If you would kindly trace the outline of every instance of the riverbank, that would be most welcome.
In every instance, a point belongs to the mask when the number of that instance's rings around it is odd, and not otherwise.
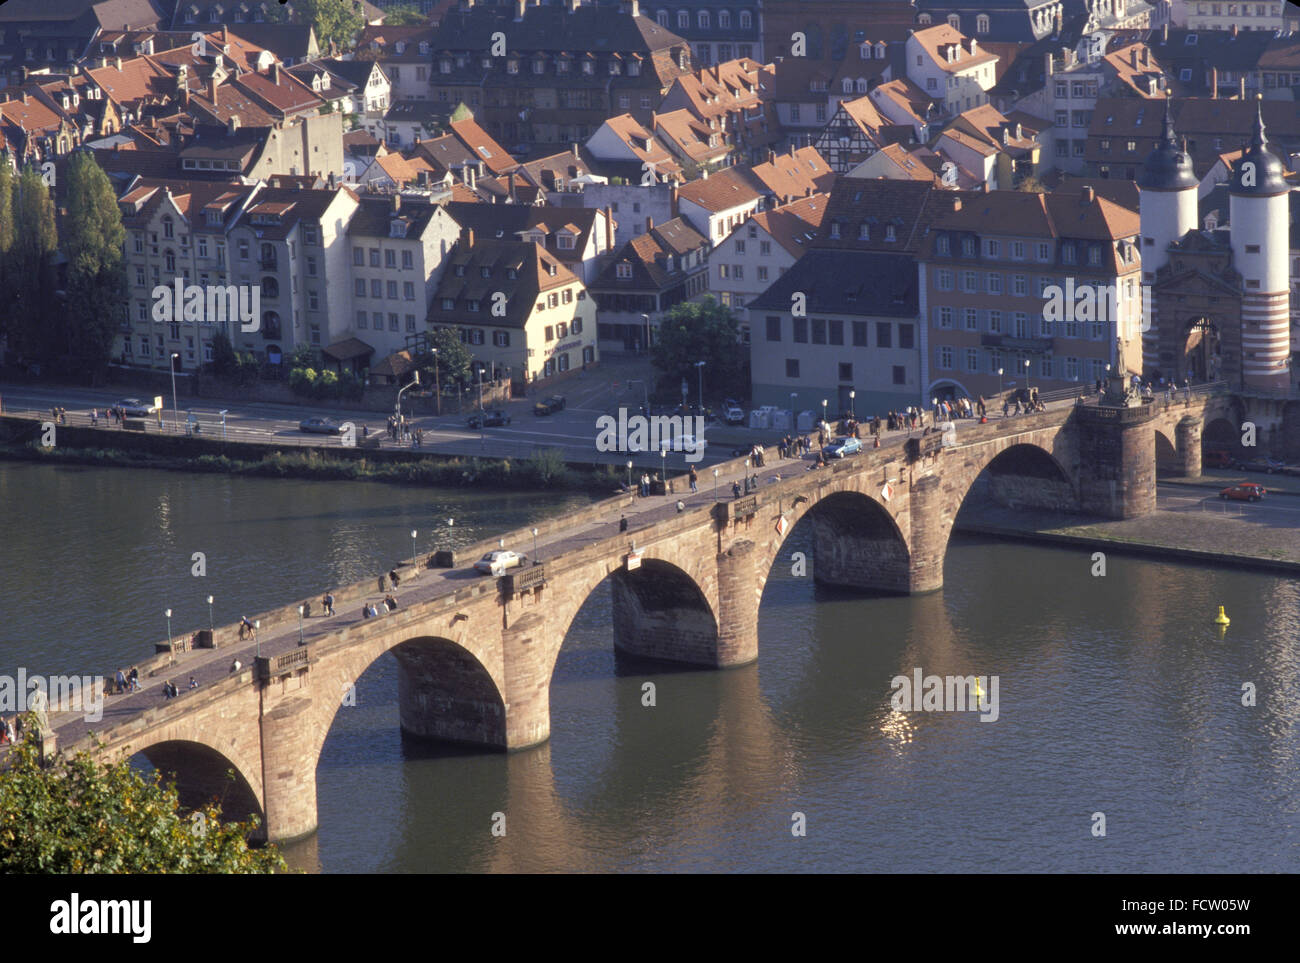
[[[106,467],[152,468],[171,471],[217,473],[262,477],[385,482],[390,484],[449,487],[468,487],[524,491],[578,491],[605,495],[621,487],[622,477],[615,466],[577,467],[566,464],[560,454],[543,450],[526,460],[464,458],[429,456],[398,461],[367,458],[339,458],[314,450],[285,452],[270,451],[258,457],[232,457],[222,454],[173,455],[150,451],[64,445],[46,449],[34,443],[22,444],[0,444],[0,460]]]
[[[1063,524],[1060,513],[1022,508],[1012,509],[986,503],[963,507],[956,520],[954,531],[1011,540],[1027,541],[1140,556],[1300,575],[1300,534],[1295,526],[1264,518],[1248,503],[1213,500],[1186,508],[1160,509],[1143,517],[1124,520],[1085,518]]]

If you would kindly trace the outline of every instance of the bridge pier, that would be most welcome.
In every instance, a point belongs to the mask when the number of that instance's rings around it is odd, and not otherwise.
[[[1142,516],[1156,510],[1155,405],[1149,404],[1133,407],[1083,406],[1076,409],[1079,425],[1080,507],[1083,512],[1115,519],[1124,519]]]
[[[1203,423],[1200,417],[1188,415],[1181,419],[1176,426],[1176,449],[1181,465],[1182,476],[1193,478],[1200,477],[1202,470],[1202,433]]]
[[[940,479],[932,474],[913,481],[910,491],[911,536],[908,590],[913,594],[920,594],[940,589],[943,584],[943,564],[952,523],[952,518],[943,503],[943,495]]]
[[[760,574],[756,569],[756,545],[751,541],[742,539],[717,556],[718,574],[718,617],[716,665],[720,667],[740,666],[754,662],[758,657],[758,638],[757,634]]]
[[[512,750],[524,748],[547,741],[550,733],[549,690],[553,659],[546,659],[548,631],[553,631],[542,615],[535,611],[521,617],[502,630],[503,663],[505,667],[505,748]]]
[[[318,817],[316,778],[317,748],[310,722],[312,701],[308,695],[297,695],[278,703],[261,717],[261,733],[265,827],[266,837],[272,842],[283,843],[308,835],[316,830]]]

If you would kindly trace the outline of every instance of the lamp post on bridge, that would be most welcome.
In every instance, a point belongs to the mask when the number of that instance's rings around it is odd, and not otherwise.
[[[718,483],[719,471],[716,467],[712,470],[714,481],[714,496],[715,504],[718,500],[717,485]]]
[[[213,644],[215,648],[215,632],[213,616],[213,608],[214,597],[210,594],[206,599],[209,609],[209,613],[210,631],[213,637]]]
[[[255,644],[255,654],[256,658],[260,659],[260,636],[259,632],[260,628],[260,619],[254,621],[254,630],[253,632]]]
[[[304,607],[302,604],[297,607],[299,627],[299,638],[298,645],[300,646],[304,645],[303,625]]]
[[[171,623],[172,610],[169,608],[165,610],[165,615],[167,622],[167,628],[169,640],[169,650],[174,651],[174,645],[172,636]]]

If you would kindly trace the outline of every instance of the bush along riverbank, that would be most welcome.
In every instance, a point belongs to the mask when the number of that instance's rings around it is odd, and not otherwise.
[[[558,450],[542,450],[525,460],[437,457],[397,462],[360,458],[338,459],[313,451],[287,453],[273,452],[255,460],[208,454],[189,457],[108,448],[42,447],[32,441],[24,445],[11,444],[0,446],[0,458],[35,462],[225,473],[249,476],[325,480],[374,481],[396,484],[447,487],[484,487],[508,490],[586,491],[603,494],[621,486],[623,479],[616,465],[576,466],[567,464]]]

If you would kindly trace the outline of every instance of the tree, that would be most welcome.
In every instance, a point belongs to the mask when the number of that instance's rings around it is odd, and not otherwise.
[[[211,369],[213,374],[226,379],[234,379],[239,367],[239,359],[227,334],[221,330],[217,330],[211,337],[212,356]]]
[[[145,776],[124,760],[105,763],[84,752],[69,760],[58,757],[52,767],[42,768],[35,744],[22,740],[11,749],[8,768],[0,773],[0,873],[269,873],[286,868],[276,846],[252,849],[245,840],[256,828],[256,821],[222,823],[219,807],[213,802],[187,814],[181,811],[176,787],[162,783],[158,772]]]
[[[1043,193],[1048,193],[1046,186],[1034,175],[1027,175],[1022,177],[1016,186],[1017,190],[1022,192]]]
[[[472,355],[460,338],[459,332],[453,329],[442,328],[434,332],[430,339],[431,345],[437,352],[435,356],[438,377],[434,378],[434,362],[428,358],[420,364],[421,382],[431,387],[437,384],[444,387],[458,382],[466,383],[471,380]]]
[[[351,0],[299,0],[295,4],[295,17],[298,21],[312,25],[318,43],[323,47],[331,43],[341,48],[351,48],[364,24],[360,11]]]
[[[8,263],[14,239],[14,201],[15,185],[12,171],[6,160],[0,158],[0,291],[8,291]],[[13,310],[13,301],[8,297],[0,298],[0,343],[4,342],[17,320],[17,316]]]
[[[67,305],[61,320],[60,347],[69,359],[72,372],[98,381],[108,366],[115,334],[127,312],[127,284],[124,254],[125,235],[120,212],[110,182],[89,151],[74,152],[66,167],[66,213],[64,251],[67,258]]]
[[[743,396],[748,393],[748,373],[737,322],[729,310],[710,295],[701,301],[679,303],[660,319],[657,340],[652,350],[652,361],[658,373],[656,391],[659,396],[677,397],[683,378],[693,394],[697,381],[696,361],[705,361],[704,377],[711,395]]]
[[[14,192],[14,237],[6,262],[5,272],[6,288],[4,297],[11,311],[8,334],[10,347],[25,357],[46,360],[57,350],[50,323],[55,285],[54,254],[58,246],[53,207],[48,188],[38,170],[28,166],[18,177]]]
[[[388,7],[384,13],[383,23],[387,26],[416,25],[428,22],[426,16],[413,7],[404,5]]]

